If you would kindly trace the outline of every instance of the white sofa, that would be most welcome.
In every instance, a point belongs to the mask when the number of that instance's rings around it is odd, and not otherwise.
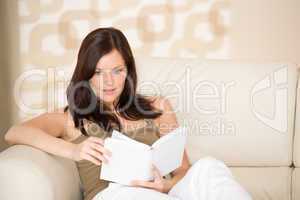
[[[176,59],[140,57],[137,60],[137,68],[139,76],[139,92],[146,94],[156,94],[167,96],[171,101],[180,123],[188,126],[189,130],[187,149],[192,162],[206,155],[212,156],[223,161],[229,166],[236,178],[250,193],[255,200],[296,200],[300,198],[300,110],[297,106],[300,102],[299,89],[297,84],[299,76],[297,65],[290,63],[261,63],[222,61],[210,61],[198,59]],[[14,145],[0,153],[0,200],[78,200],[82,199],[82,194],[79,175],[73,161],[52,155],[31,147],[23,145]]]

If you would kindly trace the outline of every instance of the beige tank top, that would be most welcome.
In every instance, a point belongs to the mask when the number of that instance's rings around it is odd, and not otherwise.
[[[81,188],[83,191],[84,200],[90,200],[99,192],[107,187],[110,181],[103,180],[99,178],[100,175],[101,165],[99,166],[89,161],[85,160],[75,161],[79,174],[81,183]],[[146,125],[143,127],[133,130],[126,132],[123,131],[121,132],[133,139],[146,144],[151,145],[160,137],[159,130],[152,119],[145,119]],[[103,139],[112,135],[96,124],[94,123],[90,123],[87,127],[87,132],[90,136],[99,137]],[[89,137],[82,134],[71,142],[77,144],[83,141]]]

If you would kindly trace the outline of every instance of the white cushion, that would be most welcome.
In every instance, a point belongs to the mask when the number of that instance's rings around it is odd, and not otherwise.
[[[291,168],[287,167],[231,167],[232,172],[237,181],[248,191],[254,200],[291,200],[291,176],[292,172]]]
[[[250,63],[223,61],[206,61],[199,59],[176,59],[140,57],[136,59],[139,81],[138,91],[145,94],[162,95],[170,99],[181,125],[187,125],[189,129],[188,146],[188,152],[193,162],[206,155],[210,155],[222,160],[230,166],[290,166],[292,158],[292,141],[294,120],[295,98],[295,90],[297,79],[297,70],[296,65],[284,63]],[[275,119],[271,120],[274,108],[277,101],[280,105],[275,111]],[[219,124],[224,125],[225,128],[219,127]],[[196,95],[203,95],[197,99]],[[277,91],[276,95],[271,92]]]

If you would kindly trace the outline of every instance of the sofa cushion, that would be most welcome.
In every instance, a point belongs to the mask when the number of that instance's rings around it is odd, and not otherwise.
[[[176,59],[140,57],[136,59],[139,78],[138,91],[144,94],[165,96],[170,100],[177,115],[180,124],[188,126],[189,131],[187,148],[192,162],[206,155],[210,155],[222,160],[230,166],[290,166],[292,161],[292,147],[295,101],[295,91],[297,80],[297,65],[286,63],[263,63],[216,61],[207,61],[199,59]]]
[[[296,104],[296,109],[295,124],[295,128],[294,145],[294,152],[293,157],[294,163],[296,167],[300,167],[300,81],[299,83],[300,76],[298,79],[297,93]]]
[[[292,175],[292,198],[293,200],[297,200],[300,199],[300,168],[294,168]]]
[[[291,179],[292,169],[288,167],[231,167],[232,172],[236,179],[250,194],[254,200],[291,200]]]
[[[9,199],[36,200],[81,200],[82,196],[79,174],[73,161],[62,157],[47,153],[36,148],[26,145],[14,145],[4,150],[0,155],[0,199],[3,200]]]

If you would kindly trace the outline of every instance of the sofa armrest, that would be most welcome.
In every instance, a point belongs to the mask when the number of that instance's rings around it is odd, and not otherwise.
[[[82,200],[82,193],[79,175],[74,161],[48,153],[27,145],[13,145],[0,153],[0,200],[42,200]]]

